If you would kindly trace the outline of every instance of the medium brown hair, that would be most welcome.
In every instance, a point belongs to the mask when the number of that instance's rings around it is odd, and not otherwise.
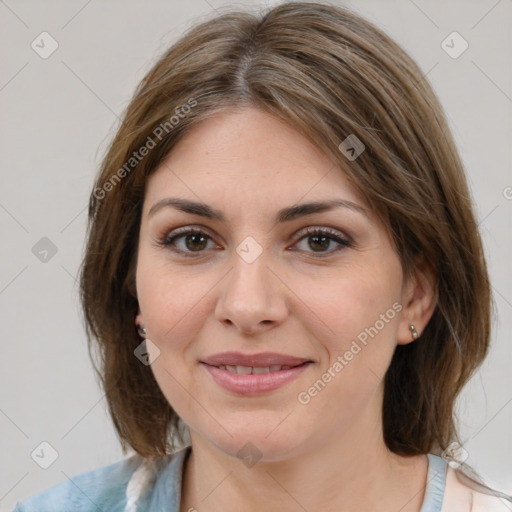
[[[134,322],[138,306],[135,287],[136,256],[146,178],[157,168],[183,134],[200,121],[222,110],[251,106],[283,119],[323,149],[385,223],[400,257],[405,275],[410,275],[420,264],[433,270],[439,298],[433,315],[418,341],[397,347],[385,379],[383,426],[385,442],[390,450],[403,456],[441,451],[457,438],[454,416],[455,397],[488,352],[491,299],[485,260],[464,171],[440,105],[427,80],[413,60],[382,31],[347,9],[324,3],[290,1],[258,14],[228,11],[195,25],[163,54],[139,84],[105,156],[90,199],[87,247],[81,271],[81,296],[90,352],[106,395],[109,410],[125,453],[127,444],[144,457],[165,455],[173,450],[179,419],[161,392],[151,370],[133,355],[140,341]],[[338,146],[350,135],[355,135],[366,147],[357,159],[350,162]]]

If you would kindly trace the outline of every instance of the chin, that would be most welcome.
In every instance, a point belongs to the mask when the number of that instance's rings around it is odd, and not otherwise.
[[[249,415],[246,411],[237,421],[225,422],[226,431],[218,425],[214,430],[209,429],[199,434],[203,439],[217,447],[220,451],[242,460],[247,456],[266,462],[275,462],[285,460],[296,454],[307,442],[306,431],[285,415],[268,414],[261,418],[262,411],[258,411],[261,416]]]

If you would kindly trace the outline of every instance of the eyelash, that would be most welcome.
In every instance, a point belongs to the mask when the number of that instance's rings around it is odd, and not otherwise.
[[[316,236],[324,236],[340,245],[332,251],[310,252],[316,257],[321,258],[330,256],[334,253],[345,248],[353,246],[351,242],[345,238],[342,238],[338,232],[329,228],[322,228],[309,227],[305,231],[299,233],[299,237],[296,243],[308,238]],[[208,233],[198,228],[192,228],[185,227],[176,230],[159,242],[161,246],[168,248],[174,252],[182,254],[186,257],[196,257],[203,254],[207,250],[195,251],[184,251],[175,247],[174,244],[177,239],[184,238],[191,235],[199,235],[204,236],[211,240],[213,239]]]

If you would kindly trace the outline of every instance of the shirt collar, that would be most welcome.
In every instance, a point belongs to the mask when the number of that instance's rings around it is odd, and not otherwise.
[[[185,463],[191,451],[191,447],[187,446],[171,455],[171,461],[166,465],[156,482],[148,505],[147,510],[164,510],[168,512],[179,512],[180,510],[183,473]]]
[[[428,454],[428,459],[429,463],[427,477],[427,481],[423,503],[420,512],[440,512],[442,505],[445,490],[447,465],[445,460],[438,456],[432,454]]]

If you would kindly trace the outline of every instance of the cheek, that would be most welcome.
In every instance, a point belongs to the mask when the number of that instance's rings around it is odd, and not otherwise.
[[[317,338],[325,352],[325,360],[321,362],[318,373],[301,392],[299,401],[307,416],[314,418],[321,417],[326,431],[348,428],[354,419],[361,416],[378,402],[382,380],[388,368],[395,348],[399,314],[401,309],[399,285],[381,277],[384,273],[367,274],[366,280],[361,278],[362,273],[355,272],[351,277],[339,277],[333,284],[312,292],[310,287],[306,296],[314,311],[310,316],[309,330],[322,323],[322,336]]]
[[[354,269],[350,273],[323,280],[321,286],[312,286],[312,283],[304,282],[302,288],[297,290],[297,294],[304,298],[310,312],[301,319],[313,334],[317,332],[329,356],[330,363],[350,348],[352,342],[356,340],[364,347],[370,346],[370,340],[377,340],[373,352],[393,349],[396,342],[396,335],[400,294],[400,282],[384,271],[369,272],[368,268]],[[365,354],[367,358],[371,354]]]
[[[156,258],[151,259],[142,254],[137,269],[137,288],[138,300],[141,312],[148,329],[148,333],[163,350],[180,345],[181,334],[184,330],[194,329],[194,325],[200,325],[193,320],[198,318],[205,297],[211,287],[205,274],[203,280],[187,275],[186,271],[177,270]]]
[[[165,396],[177,411],[181,409],[180,404],[184,398],[183,387],[193,394],[195,383],[190,377],[197,362],[198,355],[195,341],[200,338],[205,319],[211,312],[211,294],[217,280],[204,271],[201,277],[193,276],[185,269],[178,271],[174,268],[170,269],[168,264],[141,255],[137,269],[137,290],[140,309],[148,331],[147,336],[158,348],[159,354],[150,367]]]
[[[195,402],[189,397],[201,397],[201,391],[191,377],[194,373],[196,361],[194,354],[194,342],[200,335],[202,319],[206,313],[207,293],[211,287],[205,281],[195,280],[169,272],[164,268],[153,267],[146,273],[141,265],[140,279],[138,289],[139,303],[143,317],[148,329],[148,337],[159,349],[158,357],[151,363],[151,369],[158,385],[168,402],[179,416],[188,420]],[[202,413],[198,409],[191,416]]]

